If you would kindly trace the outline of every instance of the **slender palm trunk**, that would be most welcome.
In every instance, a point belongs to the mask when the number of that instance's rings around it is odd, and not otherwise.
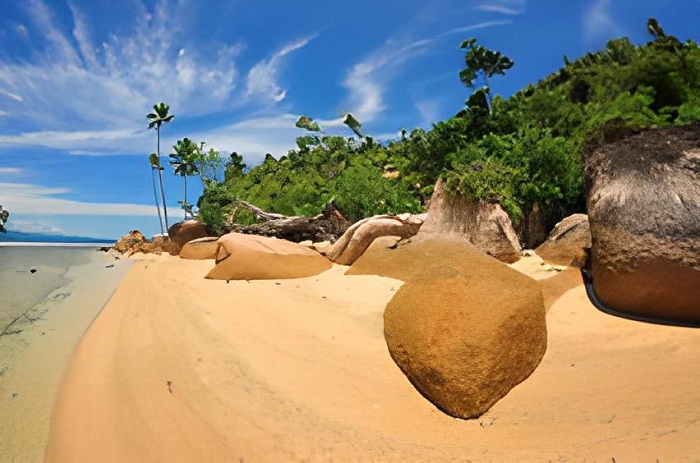
[[[184,220],[187,220],[188,203],[187,202],[187,175],[184,175]]]
[[[163,220],[162,219],[160,208],[157,191],[156,184],[154,168],[152,166],[152,182],[154,197],[155,204],[157,211],[161,233],[162,234],[164,234]]]
[[[164,190],[162,175],[162,171],[160,168],[158,172],[159,176],[159,181],[162,199],[163,206],[163,210],[165,221],[165,227],[166,231],[169,230],[169,225],[168,221],[167,208],[166,198]],[[160,124],[157,127],[157,153],[160,165]]]

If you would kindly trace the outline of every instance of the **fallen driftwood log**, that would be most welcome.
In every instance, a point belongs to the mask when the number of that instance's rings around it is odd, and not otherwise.
[[[241,200],[236,200],[238,204],[254,213],[259,218],[266,221],[262,223],[249,225],[234,225],[231,230],[240,233],[275,237],[298,243],[307,240],[314,242],[335,241],[347,230],[351,223],[338,209],[335,203],[331,203],[318,215],[313,217],[291,216],[267,212],[251,204]]]
[[[419,231],[428,214],[413,215],[408,213],[399,215],[379,215],[361,220],[349,227],[340,239],[333,244],[324,254],[332,261],[344,265],[350,265],[363,254],[376,238],[384,236],[395,236],[406,239],[414,235]]]

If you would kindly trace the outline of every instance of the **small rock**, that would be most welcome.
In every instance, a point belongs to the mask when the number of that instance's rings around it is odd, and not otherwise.
[[[482,428],[486,428],[492,426],[496,419],[497,418],[484,417],[479,418],[479,423]]]

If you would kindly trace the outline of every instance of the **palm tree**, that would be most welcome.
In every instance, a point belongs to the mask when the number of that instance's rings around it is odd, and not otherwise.
[[[187,176],[198,174],[199,170],[197,164],[202,157],[202,150],[205,142],[202,142],[198,145],[187,138],[178,141],[173,147],[174,153],[170,154],[170,163],[174,168],[174,173],[183,177],[184,181],[184,201],[181,203],[184,210],[184,218],[186,221],[188,212],[192,215],[192,209],[187,200]]]
[[[153,105],[153,111],[145,116],[149,122],[148,128],[151,129],[155,128],[157,132],[157,154],[156,152],[159,180],[160,188],[163,205],[163,210],[165,221],[165,230],[169,228],[167,212],[167,206],[163,184],[162,175],[162,167],[160,167],[160,128],[162,124],[170,122],[175,116],[169,113],[169,106],[162,102],[159,103]],[[155,163],[151,162],[152,169]],[[161,230],[163,230],[163,226],[161,224]],[[158,207],[157,202],[156,205]]]

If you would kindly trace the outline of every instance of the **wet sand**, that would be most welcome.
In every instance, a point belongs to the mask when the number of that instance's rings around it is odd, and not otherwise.
[[[81,342],[73,358],[52,417],[46,462],[116,462],[437,461],[618,461],[698,461],[700,449],[700,330],[643,324],[599,313],[588,301],[583,287],[570,271],[542,281],[551,304],[547,314],[549,347],[538,369],[479,419],[465,421],[451,418],[436,409],[415,390],[391,360],[383,336],[383,309],[402,282],[376,276],[344,276],[345,267],[336,266],[320,275],[296,280],[262,281],[216,281],[203,279],[213,263],[152,256],[137,262]]]
[[[116,288],[132,263],[116,259],[91,247],[39,246],[1,246],[0,259],[3,265],[0,286],[0,357],[0,462],[42,462],[47,440],[50,415],[64,374],[72,354],[80,339]]]

